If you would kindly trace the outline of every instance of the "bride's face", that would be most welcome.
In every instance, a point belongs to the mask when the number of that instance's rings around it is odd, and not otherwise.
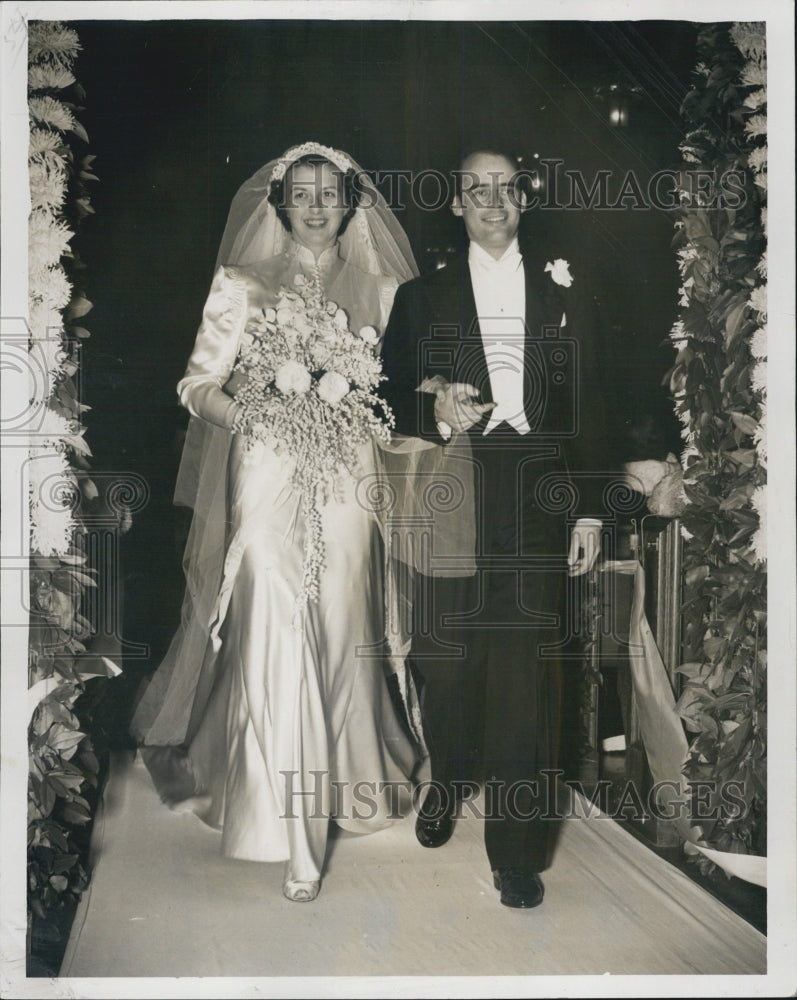
[[[334,243],[346,212],[344,201],[342,173],[329,163],[319,164],[300,164],[289,170],[286,180],[286,213],[290,222],[292,236],[297,242],[314,251],[316,255]]]

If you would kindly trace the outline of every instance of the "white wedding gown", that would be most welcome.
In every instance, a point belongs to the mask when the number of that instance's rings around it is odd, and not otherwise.
[[[298,629],[294,620],[295,599],[302,583],[305,528],[298,495],[290,488],[291,459],[266,447],[255,461],[244,461],[241,437],[232,435],[227,464],[224,560],[212,609],[197,593],[169,654],[143,695],[131,729],[148,747],[188,745],[149,757],[168,798],[199,797],[201,818],[222,829],[222,852],[231,857],[257,861],[290,861],[291,877],[300,882],[318,880],[324,865],[329,817],[346,830],[364,834],[381,828],[407,809],[416,753],[389,695],[382,656],[374,655],[385,635],[382,550],[376,521],[355,495],[358,480],[346,473],[341,478],[345,495],[328,503],[322,513],[325,561],[318,602],[308,602]],[[222,390],[235,361],[240,338],[252,313],[274,304],[281,283],[289,286],[299,269],[314,277],[312,253],[302,248],[259,265],[218,270],[179,394],[192,414],[219,427],[230,427],[237,405]],[[327,297],[347,310],[353,331],[367,324],[382,329],[396,283],[342,265],[334,247],[322,255],[314,278],[324,280]],[[361,449],[361,476],[374,472],[374,450],[371,443]],[[223,470],[206,467],[199,476],[219,476]]]

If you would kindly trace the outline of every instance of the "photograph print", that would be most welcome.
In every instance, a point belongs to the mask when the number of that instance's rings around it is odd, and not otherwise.
[[[428,3],[412,4],[293,4],[4,3],[2,359],[3,559],[3,986],[6,996],[331,996],[345,984],[363,995],[655,995],[663,975],[727,997],[793,994],[794,913],[794,736],[793,397],[793,10],[784,3],[629,4],[625,20],[601,5]],[[767,651],[771,632],[777,697],[767,703]]]

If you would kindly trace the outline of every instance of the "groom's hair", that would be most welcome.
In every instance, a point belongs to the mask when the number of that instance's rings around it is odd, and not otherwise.
[[[337,173],[341,173],[343,178],[342,190],[343,202],[347,209],[338,232],[338,237],[342,236],[360,201],[360,193],[355,182],[356,173],[352,168],[344,172],[324,156],[316,153],[311,153],[300,157],[287,168],[284,175],[278,180],[272,181],[267,199],[274,207],[278,218],[288,232],[292,230],[286,209],[287,203],[287,181],[289,173],[297,166],[329,164]]]
[[[497,146],[480,146],[472,149],[461,157],[457,168],[451,171],[454,182],[454,193],[457,198],[461,200],[463,187],[463,177],[467,172],[466,163],[475,156],[484,155],[499,157],[511,164],[514,172],[521,172],[521,163],[519,157]]]

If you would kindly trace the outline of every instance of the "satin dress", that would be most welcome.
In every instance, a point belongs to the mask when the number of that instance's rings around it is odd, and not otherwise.
[[[222,852],[229,857],[266,862],[289,861],[293,880],[317,881],[323,869],[330,818],[345,830],[365,834],[382,828],[408,809],[416,751],[388,690],[383,658],[376,653],[385,635],[382,549],[376,521],[357,495],[359,478],[374,472],[374,445],[363,446],[356,476],[341,469],[342,495],[322,508],[325,561],[318,602],[309,601],[297,625],[293,612],[303,576],[304,523],[298,494],[291,487],[292,459],[266,446],[253,459],[244,457],[243,437],[231,435],[226,486],[226,548],[202,676],[191,695],[191,737],[182,766],[191,783],[183,791],[202,798],[201,818],[222,830]],[[343,264],[332,247],[316,263],[310,251],[302,248],[259,265],[220,269],[215,276],[186,373],[177,388],[181,401],[196,418],[230,429],[238,406],[224,390],[250,315],[274,304],[281,285],[290,287],[296,272],[324,284],[327,297],[348,311],[352,331],[368,324],[383,331],[396,283]],[[182,687],[179,667],[167,681],[157,684],[159,713],[143,739],[147,744],[170,743],[170,693]],[[146,716],[146,694],[136,715]]]

